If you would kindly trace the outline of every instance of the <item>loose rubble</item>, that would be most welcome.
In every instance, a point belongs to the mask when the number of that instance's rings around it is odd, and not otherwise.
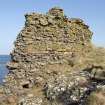
[[[11,61],[7,65],[9,70],[9,74],[5,77],[4,82],[2,86],[0,86],[0,105],[98,105],[99,104],[94,104],[96,100],[92,103],[91,98],[97,95],[99,88],[103,88],[105,85],[105,49],[96,47],[91,43],[93,33],[90,31],[89,26],[84,23],[84,21],[78,18],[68,18],[64,13],[63,8],[55,7],[51,9],[45,14],[34,13],[26,14],[25,17],[26,21],[25,22],[25,26],[18,35],[16,40],[14,43],[15,47],[11,53]],[[100,92],[103,93],[103,89],[100,89]],[[101,95],[103,100],[105,97]],[[101,105],[105,105],[105,102],[103,101],[104,104],[100,104]],[[100,99],[99,97],[99,102],[101,102]]]
[[[90,85],[89,81],[90,83],[89,78],[89,74],[86,72],[87,73],[83,72],[77,73],[79,72],[72,74],[72,73],[68,75],[60,75],[59,77],[55,78],[51,79],[53,78],[49,79],[49,80],[45,87],[45,90],[47,98],[52,101],[55,101],[56,99],[59,100],[67,105],[70,105],[74,103],[79,103],[80,99],[82,98],[86,91],[89,91],[89,85]]]

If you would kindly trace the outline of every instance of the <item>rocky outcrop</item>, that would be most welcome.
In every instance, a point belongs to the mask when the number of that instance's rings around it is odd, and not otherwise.
[[[101,48],[95,48],[91,42],[92,34],[87,25],[81,19],[77,18],[67,18],[64,14],[63,9],[56,7],[49,10],[46,14],[31,13],[25,15],[26,20],[25,23],[25,27],[21,31],[17,37],[15,42],[15,46],[11,54],[11,61],[6,65],[9,69],[9,73],[6,77],[4,81],[4,85],[0,87],[0,104],[3,105],[75,105],[82,105],[91,104],[91,100],[88,104],[87,101],[93,92],[95,92],[101,84],[101,86],[104,86],[105,74],[105,49]]]

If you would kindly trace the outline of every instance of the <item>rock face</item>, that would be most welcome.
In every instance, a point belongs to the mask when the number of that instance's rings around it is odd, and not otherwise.
[[[92,93],[98,90],[99,86],[103,87],[105,78],[105,49],[101,48],[97,48],[92,45],[91,41],[92,37],[92,33],[87,25],[81,19],[77,18],[67,18],[64,14],[64,10],[57,7],[53,7],[55,8],[50,9],[47,14],[40,14],[36,13],[26,14],[25,17],[26,19],[25,26],[18,35],[16,40],[14,49],[11,54],[11,61],[6,65],[9,69],[9,73],[6,77],[4,81],[4,85],[0,87],[0,105],[87,105],[92,105],[90,98]]]

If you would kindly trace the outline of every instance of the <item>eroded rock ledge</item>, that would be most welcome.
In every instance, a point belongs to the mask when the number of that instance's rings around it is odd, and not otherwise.
[[[103,92],[105,88],[104,84],[105,76],[105,49],[101,48],[95,48],[91,42],[92,37],[92,33],[87,25],[81,19],[77,18],[67,18],[64,14],[63,9],[55,7],[51,9],[45,14],[32,13],[24,15],[26,19],[25,26],[18,35],[16,40],[14,49],[11,54],[12,61],[7,64],[10,72],[6,77],[4,81],[4,85],[0,86],[0,105],[100,105],[105,105],[105,102],[100,100],[105,99]],[[101,96],[97,104],[97,100],[95,101],[95,96],[97,98],[99,93]],[[94,99],[92,103],[91,97]]]

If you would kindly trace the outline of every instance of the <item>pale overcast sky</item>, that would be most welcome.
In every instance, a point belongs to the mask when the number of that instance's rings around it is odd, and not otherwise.
[[[66,15],[71,18],[71,17],[75,17],[83,19],[85,22],[85,23],[89,25],[91,30],[94,32],[93,39],[93,43],[97,45],[97,46],[101,46],[105,47],[105,0],[0,0],[0,54],[8,54],[12,51],[13,47],[13,43],[15,40],[17,35],[20,31],[24,25],[24,20],[25,22],[24,15],[25,13],[34,12],[34,11],[37,12],[46,13],[48,10],[49,9],[53,7],[58,6],[64,9]]]

